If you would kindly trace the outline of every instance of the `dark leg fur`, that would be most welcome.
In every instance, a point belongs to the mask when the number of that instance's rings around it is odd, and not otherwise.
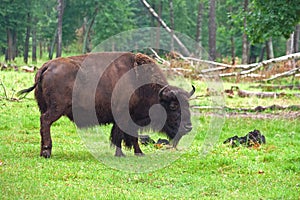
[[[50,128],[53,122],[54,122],[59,119],[62,115],[58,113],[52,112],[51,113],[51,110],[42,114],[40,118],[40,125],[41,143],[41,147],[40,156],[42,156],[46,158],[48,158],[51,156],[52,146],[52,141],[50,132]]]
[[[114,124],[111,131],[111,143],[116,146],[115,156],[120,157],[124,157],[125,155],[122,151],[121,147],[122,143],[123,138],[124,140],[124,135],[122,131],[120,129],[116,124]]]

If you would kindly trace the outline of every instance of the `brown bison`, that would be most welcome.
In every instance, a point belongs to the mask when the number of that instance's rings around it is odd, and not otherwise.
[[[182,136],[192,130],[188,100],[195,91],[194,86],[191,92],[187,92],[177,87],[169,86],[165,77],[160,69],[151,58],[143,54],[124,53],[116,52],[105,52],[103,53],[95,53],[64,58],[59,58],[46,62],[38,71],[35,77],[35,83],[32,87],[20,91],[18,95],[27,93],[35,89],[35,96],[41,113],[40,120],[41,148],[40,155],[46,158],[51,157],[52,143],[50,129],[51,125],[62,116],[66,116],[79,127],[86,127],[95,125],[113,123],[110,139],[112,144],[116,146],[115,156],[124,156],[121,148],[123,140],[126,147],[133,148],[135,155],[143,155],[138,143],[138,131],[144,127],[163,132],[172,140],[174,148]],[[164,108],[162,109],[152,109],[154,108]]]

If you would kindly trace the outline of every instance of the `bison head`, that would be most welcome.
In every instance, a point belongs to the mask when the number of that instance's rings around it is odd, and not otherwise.
[[[159,101],[161,105],[165,108],[167,114],[167,118],[163,128],[161,132],[165,132],[172,141],[174,147],[176,147],[178,143],[182,136],[186,134],[192,130],[191,116],[189,108],[189,98],[194,94],[195,90],[194,85],[191,92],[187,92],[177,87],[167,85],[162,88],[159,92]]]

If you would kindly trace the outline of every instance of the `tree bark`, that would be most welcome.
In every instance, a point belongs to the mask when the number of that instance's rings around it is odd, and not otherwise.
[[[97,15],[99,11],[99,6],[97,3],[97,6],[96,6],[92,17],[90,21],[87,23],[88,25],[83,32],[84,36],[83,45],[83,53],[86,53],[91,51],[90,46],[89,48],[90,36],[91,29],[95,21]]]
[[[171,51],[174,51],[174,41],[173,37],[174,33],[174,15],[173,4],[173,0],[169,0],[170,14],[170,20],[171,36]]]
[[[58,17],[57,34],[57,46],[56,57],[61,57],[62,51],[62,28],[63,12],[64,8],[63,7],[63,0],[57,0],[58,5],[57,7]]]
[[[31,24],[31,18],[30,13],[27,13],[27,21],[26,34],[25,38],[24,51],[24,63],[26,63],[27,65],[28,61],[29,47],[29,45],[30,32],[31,26],[30,28]]]
[[[267,55],[267,59],[270,59],[274,58],[273,46],[272,39],[271,37],[266,43],[266,49]]]
[[[57,42],[58,35],[58,31],[56,28],[56,31],[55,31],[53,39],[50,47],[49,48],[49,59],[51,60],[53,57],[54,49],[55,45]]]
[[[247,27],[247,20],[246,16],[244,16],[243,23],[244,30],[242,38],[242,64],[247,64],[248,60],[248,42],[247,33],[246,35],[245,31]],[[244,13],[247,13],[248,11],[248,0],[245,0],[244,3]]]
[[[296,28],[294,35],[294,52],[299,52],[299,45],[300,31],[300,24],[297,24],[295,30]]]
[[[196,38],[196,42],[198,45],[197,49],[198,47],[202,48],[202,28],[203,16],[204,4],[202,0],[200,0],[198,7],[197,22]],[[202,49],[196,50],[197,54],[201,54]],[[201,55],[200,56],[201,58]]]
[[[158,21],[157,23],[156,36],[156,51],[159,51],[160,47],[160,29],[161,25]],[[159,1],[157,5],[158,5],[158,18],[161,18],[162,10],[162,1],[160,0]]]
[[[36,32],[36,28],[34,25],[32,32],[32,62],[35,63],[37,62],[37,43]]]
[[[39,44],[39,58],[42,59],[43,55],[43,43],[40,39]]]
[[[210,0],[209,18],[209,55],[211,60],[214,61],[216,60],[216,0]]]
[[[8,27],[6,31],[7,33],[7,47],[5,59],[7,63],[7,61],[12,61],[13,59],[13,34],[11,29],[9,28]]]

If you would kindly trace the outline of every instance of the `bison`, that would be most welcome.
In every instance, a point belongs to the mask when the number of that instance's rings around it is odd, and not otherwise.
[[[19,95],[26,94],[35,89],[35,98],[41,113],[40,120],[41,150],[39,155],[48,158],[51,156],[52,142],[50,131],[51,124],[61,117],[66,116],[79,127],[87,127],[99,124],[102,125],[112,123],[113,125],[110,136],[111,144],[116,147],[115,156],[125,156],[121,148],[123,142],[127,148],[134,148],[135,155],[144,155],[139,146],[138,141],[138,131],[143,127],[147,127],[165,133],[172,142],[175,148],[181,137],[191,131],[192,127],[189,108],[189,99],[196,90],[192,85],[192,90],[188,92],[180,88],[168,85],[166,78],[161,70],[152,59],[145,55],[140,53],[135,54],[128,52],[101,52],[55,59],[45,63],[37,72],[35,78],[35,82],[32,87],[20,91]],[[165,113],[160,113],[155,117],[151,116],[151,112],[152,107],[157,105],[163,107]],[[159,115],[165,115],[162,125],[158,125],[162,120]],[[135,123],[130,123],[130,120]]]

